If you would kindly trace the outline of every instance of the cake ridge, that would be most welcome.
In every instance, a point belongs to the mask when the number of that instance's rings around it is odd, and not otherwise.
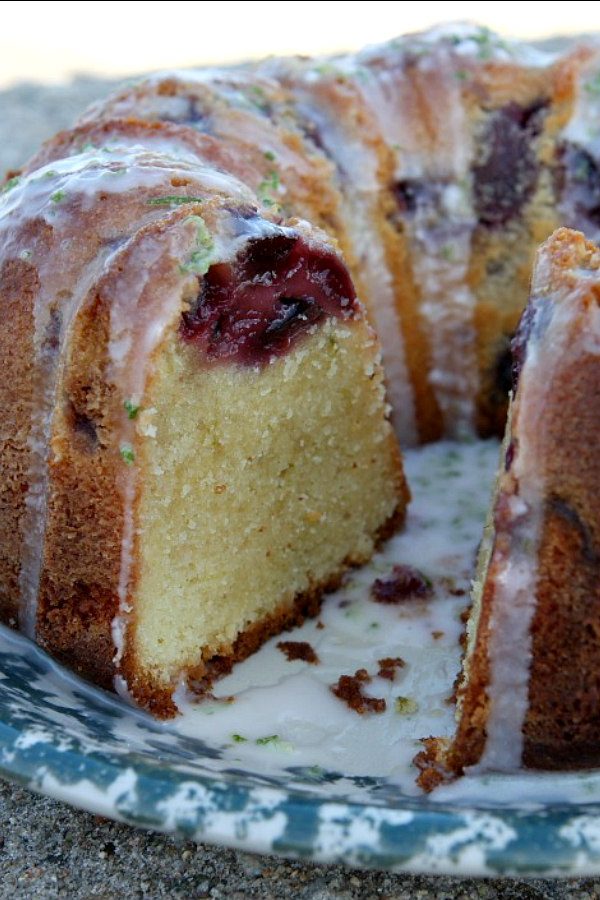
[[[502,433],[508,402],[510,346],[526,301],[534,249],[560,225],[580,224],[589,239],[600,237],[600,145],[592,126],[600,107],[598,42],[547,51],[503,39],[475,25],[453,24],[346,55],[319,59],[274,59],[232,67],[155,74],[93,105],[73,128],[52,138],[5,186],[0,201],[0,227],[10,236],[0,254],[0,301],[27,347],[20,362],[5,338],[2,351],[9,362],[0,393],[10,436],[1,449],[7,474],[0,526],[5,548],[0,567],[2,613],[80,671],[106,684],[125,676],[127,692],[163,714],[173,714],[172,694],[186,672],[201,685],[273,630],[304,615],[347,566],[367,559],[382,534],[401,522],[409,496],[389,423],[377,339],[381,343],[394,424],[403,444]],[[588,538],[584,519],[556,491],[540,513],[543,490],[526,467],[547,426],[548,386],[541,383],[529,407],[516,393],[508,432],[528,427],[526,439],[508,445],[495,526],[508,534],[504,558],[498,540],[489,552],[512,586],[497,578],[496,605],[476,622],[467,659],[482,628],[492,635],[478,676],[486,683],[487,732],[479,728],[471,761],[453,745],[448,758],[455,771],[476,763],[497,769],[566,752],[546,737],[536,748],[528,691],[539,661],[539,615],[531,597],[540,583],[529,558],[547,549],[546,519],[574,545]],[[567,250],[579,241],[561,230],[540,252],[532,290],[541,292],[545,264],[556,281],[570,278]],[[222,567],[219,540],[240,524],[239,546]],[[515,346],[526,349],[524,383],[539,337],[526,341],[523,323]],[[237,566],[243,557],[253,588],[244,594]],[[506,649],[503,632],[517,628],[521,636]],[[468,702],[461,693],[458,707],[465,723]],[[83,532],[92,520],[98,546]],[[566,254],[559,273],[556,247]]]

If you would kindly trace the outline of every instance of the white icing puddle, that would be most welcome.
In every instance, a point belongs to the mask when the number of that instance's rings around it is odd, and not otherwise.
[[[468,601],[468,588],[498,458],[498,443],[494,441],[459,444],[445,442],[405,453],[405,466],[413,494],[406,527],[368,566],[351,574],[343,588],[326,599],[319,621],[314,621],[272,640],[215,687],[215,701],[182,704],[183,712],[173,727],[178,733],[228,747],[227,758],[260,772],[276,772],[291,766],[315,766],[349,775],[389,777],[406,793],[418,794],[412,762],[422,736],[451,734],[453,727],[453,707],[447,702],[460,662],[461,613]],[[404,601],[395,605],[383,605],[370,599],[370,587],[376,578],[386,579],[398,562],[417,568],[434,584],[433,599]],[[364,686],[365,694],[386,700],[386,711],[359,715],[333,694],[330,688],[341,675],[353,675],[358,668],[367,669],[373,680]],[[289,661],[276,645],[280,641],[308,641],[319,657],[318,665]],[[379,659],[400,656],[406,665],[396,670],[394,682],[377,676]],[[233,696],[231,704],[218,699]],[[398,698],[405,712],[396,710]]]
[[[423,736],[452,734],[453,710],[447,702],[460,662],[460,614],[468,599],[451,592],[467,590],[497,462],[498,443],[453,444],[448,442],[406,453],[406,470],[414,494],[405,531],[388,544],[370,566],[352,574],[345,587],[325,600],[319,629],[316,620],[273,640],[216,686],[216,700],[185,704],[180,718],[163,723],[84,682],[54,662],[22,636],[0,626],[0,676],[9,724],[18,731],[15,743],[0,747],[0,765],[20,771],[18,757],[46,743],[66,753],[67,769],[88,754],[109,752],[126,767],[141,754],[189,776],[239,770],[240,777],[271,776],[277,785],[295,784],[294,769],[315,776],[311,788],[321,796],[369,799],[371,787],[385,787],[385,796],[419,795],[412,760]],[[468,809],[502,807],[536,810],[555,804],[587,804],[600,802],[600,770],[588,772],[501,774],[463,777],[422,797],[424,805],[441,803]],[[374,578],[386,578],[398,562],[418,568],[432,581],[433,598],[386,607],[370,599],[369,590]],[[363,667],[373,676],[364,693],[386,700],[385,712],[357,715],[329,690],[342,674],[351,674]],[[276,645],[281,640],[307,641],[319,655],[319,665],[288,661]],[[405,662],[393,682],[377,677],[379,658],[401,657]],[[372,777],[374,782],[350,781],[350,776]],[[403,698],[403,713],[395,709],[397,698]],[[318,777],[333,772],[339,778]]]

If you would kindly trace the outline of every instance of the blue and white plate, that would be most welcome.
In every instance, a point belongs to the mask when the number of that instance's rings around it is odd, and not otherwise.
[[[199,704],[182,699],[183,716],[171,723],[160,723],[117,698],[79,681],[21,636],[0,628],[0,774],[32,789],[102,815],[135,825],[247,850],[399,871],[480,875],[584,875],[600,873],[600,772],[465,778],[426,797],[417,790],[410,762],[423,735],[451,733],[453,716],[446,700],[459,660],[459,613],[486,502],[486,489],[498,449],[489,443],[458,447],[443,444],[409,455],[407,467],[415,495],[406,533],[393,541],[369,568],[354,574],[339,592],[326,600],[319,626],[313,621],[284,639],[309,641],[319,656],[319,665],[288,661],[274,640],[220,683],[216,698]],[[390,608],[374,602],[368,589],[374,578],[385,578],[396,562],[418,566],[434,585],[434,598]],[[385,713],[358,716],[329,690],[340,675],[365,667],[373,677],[365,692],[387,700]],[[378,659],[392,655],[405,661],[394,682],[378,676]],[[444,481],[444,509],[438,509],[440,481]]]

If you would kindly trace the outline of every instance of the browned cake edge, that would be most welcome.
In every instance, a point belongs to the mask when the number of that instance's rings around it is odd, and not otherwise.
[[[544,405],[538,422],[519,421],[519,393],[515,402],[514,431],[507,430],[512,442],[500,491],[494,503],[494,543],[490,566],[485,574],[475,648],[468,661],[468,674],[459,691],[459,716],[457,730],[453,740],[429,738],[415,762],[420,771],[419,784],[426,790],[478,763],[485,748],[489,710],[488,685],[491,677],[488,647],[497,576],[503,571],[503,560],[511,551],[511,516],[504,516],[505,500],[513,491],[518,494],[518,482],[511,474],[512,460],[519,451],[519,439],[527,429],[529,449],[543,477],[540,536],[537,550],[536,603],[531,626],[531,663],[528,687],[528,705],[523,726],[523,766],[543,770],[592,768],[600,765],[600,674],[596,663],[600,657],[600,511],[597,500],[600,483],[600,454],[597,447],[600,430],[600,357],[594,350],[589,314],[600,302],[600,252],[579,233],[560,228],[542,247],[538,261],[540,274],[532,286],[532,300],[542,304],[570,303],[569,319],[560,325],[565,343],[565,353],[555,352],[551,371],[524,373],[529,382],[543,379],[549,387],[545,395],[553,401]],[[537,329],[549,327],[540,315]]]

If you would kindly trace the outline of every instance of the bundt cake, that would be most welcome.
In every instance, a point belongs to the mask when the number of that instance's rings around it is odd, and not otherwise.
[[[460,24],[414,35],[353,55],[322,60],[276,59],[237,67],[154,75],[101,101],[6,181],[0,200],[0,307],[9,326],[0,337],[1,377],[0,616],[100,685],[112,685],[162,716],[174,713],[173,690],[183,680],[199,691],[275,632],[316,610],[322,591],[337,584],[345,567],[366,561],[379,541],[400,525],[409,496],[385,401],[378,341],[366,320],[362,300],[381,342],[392,421],[405,447],[440,438],[501,434],[505,423],[511,370],[510,342],[525,304],[534,249],[560,225],[580,227],[592,240],[600,234],[600,151],[594,120],[600,112],[600,51],[590,42],[556,53],[501,40],[485,29]],[[455,747],[456,769],[468,763],[459,732]],[[551,513],[564,530],[572,521],[566,508]]]
[[[599,109],[600,54],[590,42],[556,54],[501,39],[485,29],[469,25],[453,25],[406,37],[352,55],[326,59],[271,59],[259,64],[154,76],[114,94],[94,107],[81,119],[91,127],[116,117],[175,124],[207,134],[258,163],[259,192],[287,212],[305,216],[337,238],[381,340],[393,421],[404,446],[448,436],[503,434],[510,383],[510,341],[526,301],[534,251],[560,225],[582,228],[592,240],[600,234],[596,137],[589,123]]]
[[[540,249],[535,265],[530,299],[514,339],[514,392],[493,505],[481,550],[469,621],[462,679],[458,692],[458,730],[444,757],[449,770],[458,774],[470,766],[482,771],[512,771],[523,766],[542,769],[585,768],[600,763],[600,681],[597,664],[600,641],[600,519],[598,507],[600,488],[600,251],[579,233],[560,228]]]
[[[259,645],[267,637],[318,608],[320,594],[337,583],[346,566],[367,561],[375,545],[401,522],[407,497],[397,447],[386,414],[378,346],[339,254],[318,230],[301,221],[282,224],[279,216],[259,213],[254,192],[215,166],[211,141],[188,157],[175,140],[169,156],[167,128],[161,148],[133,146],[126,128],[121,144],[112,130],[110,140],[48,164],[30,166],[6,188],[1,201],[0,306],[5,327],[1,340],[2,502],[0,509],[0,594],[3,619],[16,624],[56,656],[101,685],[116,684],[143,705],[165,716],[174,711],[171,695],[182,675],[201,686]]]

